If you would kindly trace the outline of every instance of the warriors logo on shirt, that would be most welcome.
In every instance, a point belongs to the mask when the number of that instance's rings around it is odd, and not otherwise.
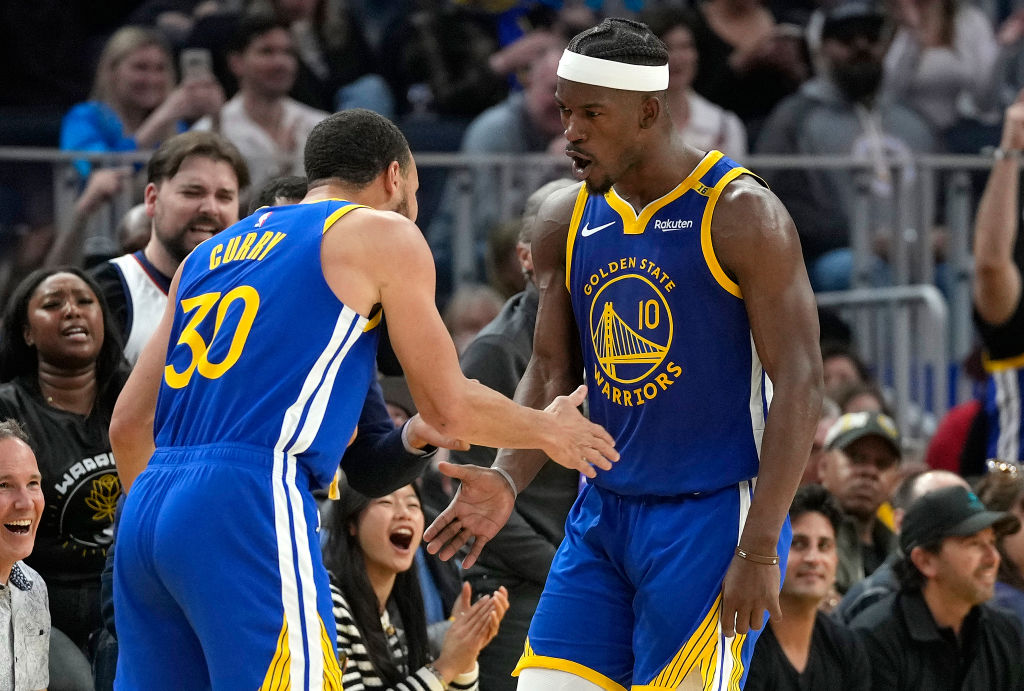
[[[627,406],[640,405],[668,387],[682,371],[676,364],[666,361],[673,339],[674,327],[671,310],[665,295],[674,285],[653,263],[645,259],[637,261],[624,259],[613,268],[604,268],[595,273],[590,282],[593,294],[590,309],[590,335],[598,366],[594,372],[595,382],[603,394],[614,403]],[[648,273],[621,272],[621,268],[638,268]]]

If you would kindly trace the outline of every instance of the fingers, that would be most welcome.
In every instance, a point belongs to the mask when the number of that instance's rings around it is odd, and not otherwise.
[[[456,479],[462,480],[468,477],[476,466],[455,464],[447,461],[440,461],[437,466],[438,471],[447,476]]]
[[[470,551],[463,561],[462,565],[463,569],[467,569],[473,566],[476,562],[489,538],[479,535],[475,539]],[[462,544],[466,544],[464,540]]]
[[[586,385],[581,385],[565,398],[571,403],[573,407],[580,407],[586,399],[587,389]]]

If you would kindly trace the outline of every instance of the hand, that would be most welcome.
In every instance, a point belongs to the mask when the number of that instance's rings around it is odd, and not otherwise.
[[[212,116],[219,112],[225,101],[225,97],[222,87],[213,75],[190,78],[179,87],[186,93],[182,116],[186,120],[193,121],[205,116]]]
[[[1024,149],[1024,89],[1018,95],[1014,103],[1006,109],[1002,136],[1000,144],[1001,148],[1010,150],[1014,149],[1019,150]]]
[[[551,460],[569,469],[576,470],[590,478],[596,477],[595,466],[603,470],[610,470],[613,462],[618,461],[619,455],[614,446],[614,440],[603,427],[587,420],[578,409],[585,399],[587,390],[586,385],[581,385],[570,395],[557,397],[544,410],[556,417],[560,430],[554,444],[543,449]]]
[[[423,420],[417,413],[407,422],[406,437],[410,445],[420,450],[425,446],[430,445],[443,448],[464,451],[468,450],[470,446],[467,442],[447,436]]]
[[[508,611],[509,605],[507,588],[500,586],[492,595],[492,597],[498,617],[488,631],[487,637],[481,648],[485,647],[497,634],[500,626],[500,622]],[[453,621],[464,614],[467,610],[470,603],[467,599],[463,604],[463,598],[460,597],[453,606],[450,617]],[[465,591],[469,583],[463,585],[463,590]]]
[[[450,683],[457,675],[472,671],[480,651],[493,637],[492,631],[496,632],[507,608],[507,596],[500,591],[493,596],[486,595],[471,604],[471,589],[469,583],[464,583],[452,613],[453,621],[444,638],[440,655],[434,664],[438,672],[442,674],[446,683]],[[499,605],[499,599],[505,602]]]
[[[726,638],[731,638],[735,633],[745,634],[752,629],[760,629],[763,623],[765,610],[769,611],[769,616],[778,620],[782,618],[778,597],[780,586],[780,570],[778,565],[767,565],[755,563],[735,555],[725,575],[722,597],[721,628]]]
[[[451,503],[425,531],[424,536],[429,554],[438,554],[442,560],[448,560],[472,539],[473,543],[470,553],[463,561],[463,568],[469,568],[474,564],[484,546],[503,527],[511,513],[515,498],[511,487],[503,475],[492,469],[469,465],[458,465],[442,461],[437,468],[443,475],[462,481]]]
[[[76,203],[76,208],[80,214],[89,215],[102,204],[110,200],[122,190],[125,182],[132,173],[131,166],[96,169],[89,175],[85,188]]]
[[[997,42],[1002,46],[1009,46],[1014,44],[1024,36],[1024,9],[1015,12],[1008,17],[999,27],[997,33]]]

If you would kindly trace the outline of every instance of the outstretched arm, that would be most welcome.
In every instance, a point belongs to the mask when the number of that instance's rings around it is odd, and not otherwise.
[[[711,231],[715,250],[724,268],[738,284],[744,299],[756,350],[775,389],[762,440],[759,472],[752,502],[738,545],[752,555],[775,556],[780,532],[808,458],[820,410],[823,384],[816,306],[804,266],[795,227],[783,206],[770,191],[743,177],[727,187],[717,207]],[[765,609],[774,617],[781,617],[778,602],[780,566],[764,565],[735,556],[728,570],[723,587],[722,628],[726,636],[761,627]]]
[[[1024,151],[1024,91],[1006,111],[1000,149],[1011,154],[995,161],[979,205],[975,221],[974,249],[975,271],[973,280],[974,304],[979,316],[988,324],[999,325],[1007,321],[1016,309],[1021,293],[1021,275],[1013,256],[1019,222],[1018,212],[1020,157]]]
[[[145,468],[155,448],[153,427],[158,394],[163,374],[166,354],[176,303],[176,296],[181,270],[180,266],[169,287],[167,304],[160,322],[141,353],[139,358],[119,396],[112,415],[109,434],[118,472],[124,492],[128,493],[133,482]]]

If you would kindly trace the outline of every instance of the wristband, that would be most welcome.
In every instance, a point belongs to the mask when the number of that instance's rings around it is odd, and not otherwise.
[[[518,497],[518,491],[516,485],[511,476],[507,471],[500,467],[492,466],[491,469],[497,471],[505,478],[513,492],[514,500]]]
[[[737,546],[735,549],[736,556],[751,562],[764,565],[777,565],[779,562],[779,558],[777,555],[767,556],[753,554]]]

